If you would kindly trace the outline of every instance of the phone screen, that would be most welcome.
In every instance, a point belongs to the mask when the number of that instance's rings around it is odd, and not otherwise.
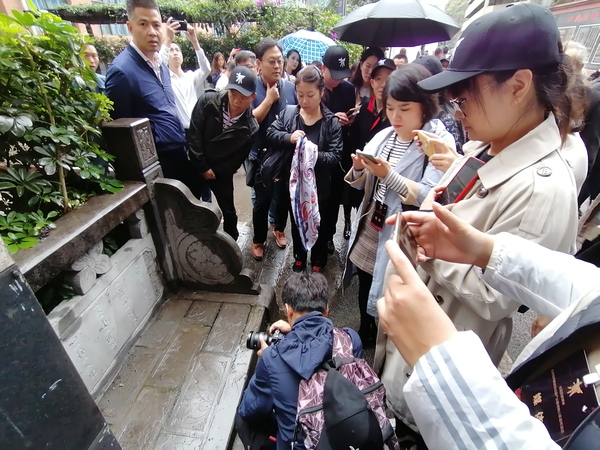
[[[394,238],[403,252],[412,263],[413,267],[417,268],[417,258],[418,254],[417,249],[417,243],[408,225],[401,212],[397,213],[396,222],[394,230]]]
[[[437,199],[440,204],[445,205],[456,202],[463,191],[472,184],[477,175],[477,170],[486,163],[470,156],[467,160],[455,175],[446,188]]]

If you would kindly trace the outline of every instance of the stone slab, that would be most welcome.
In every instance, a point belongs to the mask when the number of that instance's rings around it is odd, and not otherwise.
[[[169,389],[165,389],[153,387],[144,387],[140,393],[129,413],[122,432],[118,438],[123,450],[143,450],[153,448],[161,428],[167,417],[172,407],[176,397],[176,391]]]
[[[141,347],[134,347],[130,352],[123,366],[104,394],[97,403],[106,420],[112,426],[115,434],[119,434],[122,430],[123,423],[119,426],[141,389],[146,380],[147,376],[151,373],[161,355],[155,349],[148,349]]]
[[[172,299],[161,306],[155,317],[155,321],[172,322],[180,322],[186,314],[192,305],[191,301],[180,299]]]
[[[221,303],[214,302],[200,301],[195,301],[186,316],[186,320],[203,325],[208,326],[212,326],[219,311],[221,307]]]
[[[148,384],[157,386],[170,387],[176,387],[181,386],[192,364],[194,355],[199,352],[209,333],[210,328],[202,325],[184,322],[179,327],[172,340],[170,345],[165,352],[148,380]]]
[[[204,438],[199,438],[179,435],[168,433],[160,433],[155,450],[203,450],[204,446]],[[242,450],[243,450],[243,443],[242,446]]]
[[[53,315],[49,319],[89,391],[94,395],[102,386],[122,354],[128,352],[132,342],[142,330],[163,293],[163,284],[157,271],[152,240],[149,236],[142,240],[135,240],[111,258],[118,261],[109,272],[99,279],[96,286],[84,296],[63,303],[57,317]],[[119,261],[122,256],[125,261],[122,265]],[[72,309],[69,302],[73,302]]]
[[[181,434],[193,437],[200,438],[207,433],[214,416],[213,412],[219,399],[232,363],[232,358],[228,356],[202,352],[198,356],[194,367],[188,377],[166,426],[165,431],[176,434]]]
[[[135,345],[145,347],[163,349],[169,344],[171,336],[175,331],[179,323],[183,318],[191,306],[192,302],[185,300],[171,300],[162,305],[152,323],[142,334]]]
[[[221,309],[216,319],[203,351],[223,353],[227,354],[236,352],[241,343],[243,331],[246,325],[246,321],[250,312],[250,305],[224,304]]]
[[[36,244],[33,248],[22,250],[14,255],[14,259],[35,292],[87,251],[91,243],[97,242],[126,218],[143,206],[150,198],[146,185],[138,182],[125,182],[123,190],[115,194],[100,195],[93,197],[83,206],[73,211],[56,221],[57,228],[43,241]]]

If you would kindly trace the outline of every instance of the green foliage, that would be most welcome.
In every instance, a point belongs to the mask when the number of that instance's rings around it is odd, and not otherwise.
[[[232,48],[254,49],[261,38],[268,36],[278,39],[303,28],[318,31],[329,37],[331,37],[348,50],[352,61],[358,60],[363,49],[359,45],[338,41],[332,29],[341,17],[327,9],[316,7],[285,7],[269,5],[245,7],[232,8],[228,2],[213,1],[192,3],[179,11],[170,10],[172,3],[159,2],[163,16],[185,18],[191,23],[214,24],[220,37],[199,32],[198,41],[210,59],[216,51],[228,55]],[[95,23],[99,22],[106,23],[112,16],[101,16],[106,6],[111,12],[114,5],[102,4],[66,6],[56,10],[57,14],[76,22]],[[101,61],[107,65],[127,46],[127,38],[106,37],[96,40],[95,44]],[[188,39],[175,37],[184,54],[183,69],[193,69],[197,67],[194,53]],[[238,24],[247,22],[247,31],[238,31],[239,27],[231,27],[232,23]],[[93,17],[90,11],[94,11]],[[121,21],[125,20],[123,15]]]
[[[86,40],[74,26],[47,12],[38,12],[30,3],[31,12],[12,11],[13,17],[0,13],[0,216],[0,232],[11,251],[32,246],[41,230],[52,228],[50,220],[80,204],[70,197],[74,189],[116,192],[122,187],[121,183],[106,176],[104,167],[112,158],[99,145],[101,135],[98,127],[102,121],[109,119],[110,102],[105,96],[95,92],[95,75],[81,59]]]

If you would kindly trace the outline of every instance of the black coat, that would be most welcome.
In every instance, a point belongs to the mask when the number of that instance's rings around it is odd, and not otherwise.
[[[373,96],[370,100],[363,100],[360,111],[351,127],[351,141],[354,148],[353,153],[357,150],[363,150],[366,144],[380,131],[390,126],[390,124],[384,110],[380,111],[379,113],[375,112],[375,100]]]
[[[276,158],[264,158],[261,170],[264,176],[266,168],[268,174],[274,178],[280,177],[285,179],[289,178],[291,163],[295,147],[290,141],[292,133],[301,128],[299,106],[287,106],[267,130],[267,141],[279,158],[278,164],[275,163]],[[331,192],[331,181],[332,169],[339,165],[343,149],[342,130],[338,120],[328,108],[321,104],[323,116],[318,143],[318,158],[315,167],[315,175],[319,199],[327,199]],[[268,159],[273,160],[271,164]]]
[[[191,160],[197,170],[202,173],[210,169],[223,173],[235,173],[247,157],[258,133],[259,125],[252,113],[252,108],[248,108],[238,120],[229,128],[223,131],[223,109],[228,107],[228,98],[227,91],[217,92],[213,90],[208,90],[200,97],[193,110],[188,136],[189,151]]]

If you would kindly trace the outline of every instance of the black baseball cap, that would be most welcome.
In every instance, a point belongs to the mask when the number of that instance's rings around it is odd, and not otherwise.
[[[443,72],[443,67],[440,60],[436,57],[431,55],[423,55],[416,58],[413,62],[420,65],[424,67],[433,75],[439,74],[439,73]]]
[[[478,18],[466,28],[457,43],[450,65],[445,71],[419,82],[418,86],[427,91],[439,91],[451,85],[486,72],[540,68],[559,64],[561,60],[558,50],[559,34],[555,18],[548,9],[529,3],[519,3],[500,10],[494,11]]]
[[[380,59],[375,65],[371,72],[371,78],[375,78],[376,74],[377,71],[382,68],[386,68],[392,70],[392,71],[396,70],[396,68],[395,64],[392,59]]]
[[[232,89],[237,91],[247,97],[252,96],[256,91],[256,77],[253,71],[247,67],[243,66],[237,66],[232,71],[229,78],[229,81],[225,88],[227,90]]]
[[[337,80],[351,77],[351,71],[349,65],[349,55],[347,50],[341,46],[336,45],[328,48],[323,57],[323,65],[330,71],[332,78]]]

